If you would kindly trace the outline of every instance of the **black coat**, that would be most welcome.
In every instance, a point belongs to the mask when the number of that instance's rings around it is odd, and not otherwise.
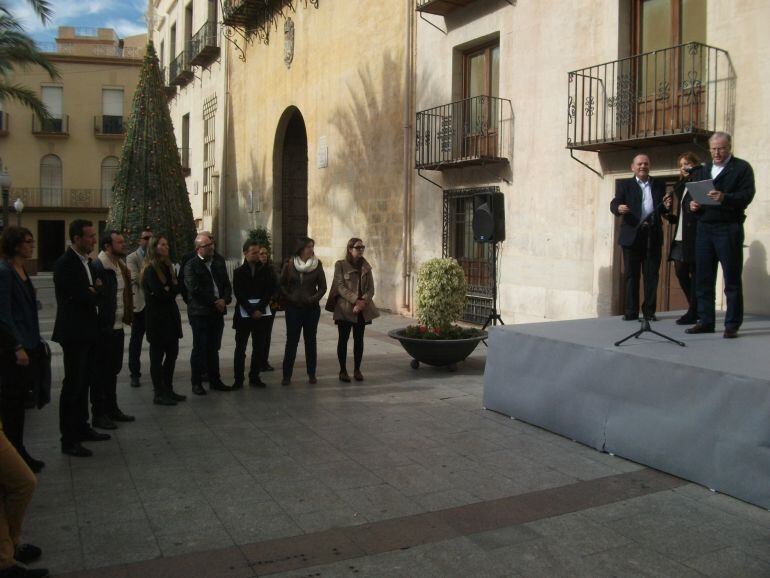
[[[702,206],[699,211],[701,222],[736,222],[743,223],[745,219],[745,210],[752,201],[755,194],[755,184],[753,170],[749,163],[733,155],[714,181],[714,186],[716,190],[723,192],[725,196],[721,205],[714,205]],[[701,168],[695,171],[692,178],[697,181],[710,179],[713,162],[709,162]]]
[[[70,247],[56,262],[54,266],[54,280],[57,308],[52,340],[61,344],[94,343],[98,338],[97,305],[99,301],[99,291],[92,291],[93,287],[77,253]],[[89,263],[93,280],[97,279],[93,266]]]
[[[11,331],[17,345],[22,345],[25,349],[32,350],[38,347],[41,341],[36,297],[31,282],[25,283],[14,269],[12,264],[3,259],[0,263],[0,319]]]
[[[610,209],[612,213],[621,217],[621,225],[619,239],[619,244],[624,247],[631,247],[636,239],[642,215],[643,193],[641,188],[634,177],[618,180],[616,184],[616,191],[615,196],[610,205]],[[653,208],[657,208],[651,219],[651,236],[650,241],[654,247],[661,247],[663,238],[661,220],[660,215],[669,212],[661,205],[665,192],[665,181],[650,178]],[[621,216],[617,209],[621,205],[627,205],[631,211]]]
[[[109,335],[113,330],[116,318],[118,291],[118,284],[116,272],[106,268],[98,257],[92,263],[92,270],[96,276],[102,283],[102,288],[99,294],[98,311],[97,315],[99,332],[102,335]]]
[[[695,243],[699,213],[690,211],[690,202],[692,199],[690,195],[685,196],[685,185],[690,179],[678,181],[673,190],[673,195],[677,198],[680,207],[679,211],[679,215],[670,214],[666,216],[668,220],[676,225],[672,238],[671,249],[669,253],[669,259],[677,260],[692,263],[695,261]],[[677,235],[680,224],[680,214],[681,216],[682,240],[678,242],[673,240]],[[682,200],[683,196],[685,200],[683,204]]]
[[[178,280],[180,289],[180,293],[184,302],[189,303],[189,298],[186,285],[184,279],[186,265],[194,258],[197,257],[197,253],[193,251],[182,256],[182,257],[179,263],[179,276]],[[224,271],[225,276],[227,276],[227,272],[226,261],[224,257],[215,251],[212,260],[212,269],[215,268],[220,271]]]
[[[217,316],[226,314],[217,312],[214,304],[217,299],[212,282],[212,276],[217,285],[219,296],[228,305],[232,300],[232,289],[223,260],[212,259],[210,272],[203,260],[197,256],[188,261],[184,268],[184,280],[188,297],[188,316]]]
[[[236,306],[233,321],[234,328],[241,324],[248,324],[255,321],[249,317],[243,317],[241,313],[241,306],[250,314],[257,310],[264,313],[267,306],[277,291],[275,274],[270,265],[264,265],[257,263],[253,276],[249,263],[245,263],[233,271],[233,290],[236,301]],[[250,299],[260,299],[259,303],[255,306],[249,303]]]
[[[180,291],[180,285],[172,283],[170,270],[167,268],[163,271],[166,281],[162,283],[154,268],[148,266],[143,273],[142,286],[145,296],[145,319],[147,340],[151,343],[167,343],[171,341],[181,339],[183,335],[180,312],[176,302],[176,297]]]

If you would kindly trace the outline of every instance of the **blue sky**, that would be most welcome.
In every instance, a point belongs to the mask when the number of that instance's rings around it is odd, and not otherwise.
[[[37,42],[54,42],[57,26],[94,27],[114,28],[121,38],[137,34],[146,33],[145,13],[147,5],[146,0],[49,0],[54,12],[52,20],[46,28],[34,14],[26,0],[10,0],[9,5],[12,13],[21,21],[29,35]]]

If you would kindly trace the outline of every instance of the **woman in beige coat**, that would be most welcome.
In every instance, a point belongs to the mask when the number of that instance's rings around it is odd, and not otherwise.
[[[379,313],[372,299],[374,294],[374,284],[371,265],[363,257],[365,246],[360,238],[351,238],[347,244],[345,258],[335,263],[334,277],[330,299],[334,300],[333,317],[338,327],[339,334],[337,351],[340,367],[339,380],[345,382],[351,381],[346,368],[347,346],[351,330],[354,338],[354,378],[361,382],[364,378],[360,370],[364,346],[364,329]]]

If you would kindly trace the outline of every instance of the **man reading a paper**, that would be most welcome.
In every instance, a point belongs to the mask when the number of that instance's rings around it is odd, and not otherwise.
[[[693,181],[713,180],[713,190],[708,192],[708,198],[716,204],[702,204],[691,200],[690,209],[699,214],[696,241],[696,287],[699,321],[685,332],[690,334],[713,333],[715,329],[715,286],[718,263],[722,265],[727,306],[724,334],[725,338],[736,338],[743,319],[742,275],[745,210],[756,194],[752,165],[731,155],[731,134],[716,131],[709,140],[710,152],[712,160],[693,175]]]

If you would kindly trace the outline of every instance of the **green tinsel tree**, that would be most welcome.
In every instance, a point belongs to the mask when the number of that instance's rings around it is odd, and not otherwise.
[[[158,59],[151,41],[148,45],[128,122],[126,138],[122,150],[119,169],[113,189],[112,203],[108,219],[108,227],[122,232],[131,250],[137,247],[141,232],[148,226],[156,233],[163,233],[169,240],[172,260],[177,261],[183,254],[192,250],[196,231],[192,210],[182,171],[181,160],[174,133]]]

